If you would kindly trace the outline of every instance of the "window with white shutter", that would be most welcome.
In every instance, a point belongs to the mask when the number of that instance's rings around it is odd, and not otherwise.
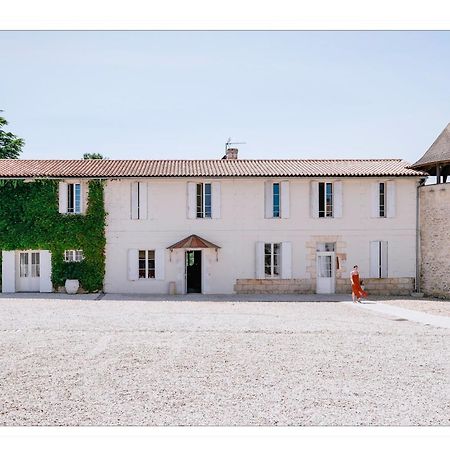
[[[388,278],[388,241],[371,241],[370,244],[370,278]]]
[[[290,206],[289,181],[283,181],[281,182],[265,181],[265,218],[289,218],[290,210]]]
[[[143,220],[147,219],[148,210],[148,197],[147,182],[131,182],[131,219],[136,220]]]

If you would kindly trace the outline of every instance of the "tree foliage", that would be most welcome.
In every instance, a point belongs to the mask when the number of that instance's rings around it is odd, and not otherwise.
[[[105,159],[103,155],[99,153],[84,153],[83,158],[84,160],[93,159]]]
[[[3,117],[0,116],[0,159],[17,159],[22,151],[22,147],[24,146],[24,140],[18,137],[12,133],[4,131],[3,128],[8,125],[7,120]]]

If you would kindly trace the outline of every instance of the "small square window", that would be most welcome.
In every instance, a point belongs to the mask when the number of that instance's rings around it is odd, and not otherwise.
[[[83,250],[66,250],[64,253],[64,261],[67,262],[79,262],[83,260],[84,258],[84,254]]]

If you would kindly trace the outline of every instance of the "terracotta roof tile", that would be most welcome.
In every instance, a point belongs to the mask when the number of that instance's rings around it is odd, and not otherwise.
[[[214,160],[24,160],[0,159],[0,178],[68,178],[72,177],[89,178],[155,177],[321,177],[338,176],[347,177],[382,176],[425,176],[425,173],[408,168],[408,163],[400,159],[357,159],[349,160],[343,159],[303,160],[299,159],[291,160],[228,160],[224,159]]]

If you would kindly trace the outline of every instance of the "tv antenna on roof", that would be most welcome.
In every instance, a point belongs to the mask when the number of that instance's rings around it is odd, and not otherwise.
[[[225,144],[225,151],[227,151],[229,147],[229,146],[234,145],[246,144],[246,142],[231,142],[231,138],[230,136]]]

